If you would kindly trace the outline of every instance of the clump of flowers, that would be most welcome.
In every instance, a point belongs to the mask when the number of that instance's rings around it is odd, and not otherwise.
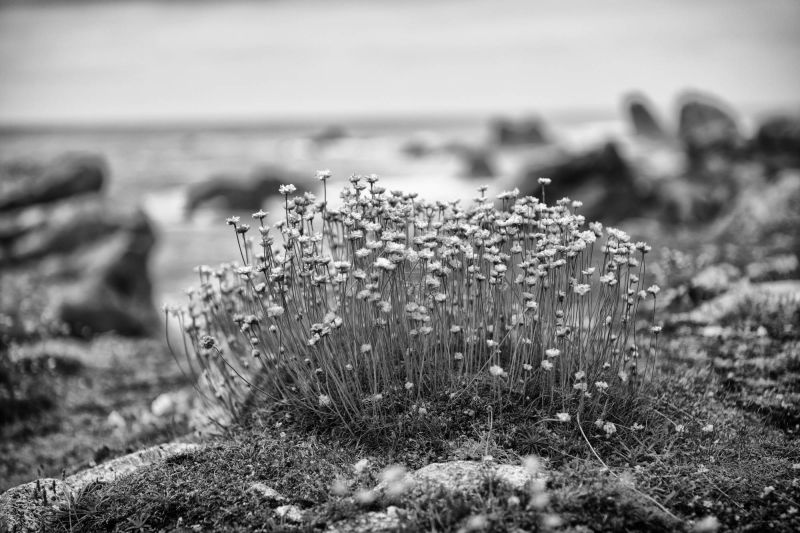
[[[658,331],[635,327],[640,306],[649,298],[654,313],[658,286],[642,289],[648,245],[632,242],[625,232],[586,221],[576,210],[580,204],[563,198],[551,206],[534,197],[520,197],[517,190],[501,193],[495,202],[484,191],[466,208],[455,202],[426,202],[412,193],[385,190],[374,176],[353,176],[341,195],[341,206],[333,210],[327,202],[328,171],[319,177],[326,189],[322,202],[309,193],[294,197],[295,186],[281,186],[285,204],[281,220],[271,228],[263,211],[254,214],[254,228],[233,217],[227,219],[239,246],[241,262],[198,268],[200,287],[190,291],[188,307],[168,310],[183,326],[187,355],[198,364],[209,389],[233,412],[252,396],[353,428],[367,419],[389,420],[430,398],[475,394],[481,386],[491,389],[498,402],[514,401],[564,423],[588,409],[603,418],[614,392],[637,393],[654,367]]]

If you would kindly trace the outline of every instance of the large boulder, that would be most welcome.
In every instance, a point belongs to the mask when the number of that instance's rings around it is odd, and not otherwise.
[[[758,260],[777,254],[792,254],[800,257],[800,177],[800,171],[783,171],[774,182],[754,183],[748,188],[744,189],[726,215],[714,224],[710,229],[708,240],[720,243],[736,243],[749,256],[740,258],[746,261]]]
[[[255,211],[259,209],[267,198],[278,194],[280,185],[296,182],[298,175],[281,167],[273,166],[265,166],[255,170],[248,178],[226,175],[219,175],[213,176],[207,180],[190,186],[187,195],[185,207],[185,212],[188,218],[200,207],[206,204],[213,203],[224,209]]]
[[[0,170],[0,211],[15,209],[39,204],[43,204],[82,194],[98,192],[103,186],[107,172],[106,162],[98,156],[83,154],[69,154],[58,158],[44,166],[30,165],[20,171],[13,165]]]
[[[156,325],[156,319],[152,296],[152,288],[148,270],[148,263],[150,252],[155,243],[155,235],[147,217],[141,211],[133,214],[125,230],[116,233],[85,252],[73,262],[73,267],[81,269],[83,275],[75,282],[65,288],[60,298],[55,298],[55,315],[59,321],[67,325],[72,333],[81,336],[89,336],[95,333],[113,331],[123,335],[144,335],[153,331]]]
[[[107,483],[145,467],[178,455],[193,453],[200,449],[201,445],[185,443],[169,443],[138,451],[68,477],[63,480],[49,478],[41,479],[12,488],[0,495],[0,531],[44,531],[48,528],[47,520],[49,512],[55,508],[71,505],[77,495],[87,486],[92,483]]]
[[[604,222],[617,222],[625,218],[638,215],[645,207],[644,198],[636,183],[633,170],[620,153],[616,143],[609,142],[600,147],[578,154],[564,154],[556,160],[545,164],[535,164],[523,170],[519,183],[522,191],[527,195],[539,196],[540,187],[537,182],[538,178],[550,178],[553,182],[545,188],[547,202],[552,202],[566,196],[583,202],[581,213],[591,220],[600,220]]]
[[[686,92],[680,96],[678,101],[679,113],[678,135],[685,147],[690,165],[694,169],[702,170],[712,158],[732,159],[738,155],[743,147],[744,140],[739,128],[738,120],[734,111],[728,106],[717,98],[707,94],[696,92]]]
[[[495,144],[502,146],[510,146],[539,145],[544,144],[549,142],[549,137],[546,131],[546,127],[541,119],[537,117],[527,117],[517,121],[513,121],[506,118],[499,118],[493,119],[490,123],[490,127],[492,138]]]
[[[625,112],[630,122],[631,128],[634,134],[641,137],[654,140],[662,140],[666,138],[667,134],[656,115],[652,110],[652,105],[648,99],[641,93],[633,93],[626,96],[623,103]]]
[[[769,173],[773,174],[778,170],[788,168],[800,168],[800,116],[796,115],[775,116],[764,120],[759,126],[753,142],[753,147],[758,157],[762,159]]]

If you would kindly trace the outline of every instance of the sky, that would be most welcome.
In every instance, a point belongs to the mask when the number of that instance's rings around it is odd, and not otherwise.
[[[111,2],[0,2],[0,124],[165,122],[174,121],[307,119],[324,116],[407,116],[598,110],[616,110],[623,93],[637,88],[661,106],[671,105],[679,91],[689,88],[711,91],[734,105],[753,108],[800,107],[800,4],[794,0],[751,1],[747,0],[539,0],[340,0],[151,2],[118,0]]]

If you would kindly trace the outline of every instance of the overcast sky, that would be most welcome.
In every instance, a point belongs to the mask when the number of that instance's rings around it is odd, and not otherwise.
[[[800,106],[800,2],[793,0],[762,1],[736,0],[533,1],[529,0],[347,0],[343,1],[299,0],[263,2],[83,2],[0,4],[0,123],[276,119],[339,115],[514,112],[577,109],[615,109],[623,91],[642,89],[661,105],[669,104],[680,89],[691,87],[709,90],[740,106]]]

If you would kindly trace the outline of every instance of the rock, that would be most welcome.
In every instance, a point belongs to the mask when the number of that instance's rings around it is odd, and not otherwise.
[[[491,160],[491,155],[488,151],[479,149],[463,149],[459,154],[462,164],[462,168],[461,175],[470,178],[487,178],[496,176]]]
[[[74,495],[91,483],[97,482],[104,483],[114,480],[118,477],[129,474],[143,467],[180,454],[190,453],[200,449],[200,445],[184,443],[171,443],[153,447],[118,458],[103,464],[68,477],[64,481],[48,478],[31,482],[12,488],[0,495],[0,531],[42,531],[44,526],[43,521],[46,511],[69,502],[69,494]]]
[[[297,506],[293,505],[283,505],[274,509],[274,514],[280,518],[290,522],[299,523],[303,521],[304,517],[303,513]]]
[[[318,146],[324,146],[348,137],[350,136],[350,132],[343,126],[339,125],[330,125],[313,134],[310,138],[313,143]]]
[[[262,497],[268,500],[273,501],[286,501],[286,498],[277,491],[271,487],[261,482],[257,482],[250,485],[250,490],[258,494]]]
[[[54,305],[54,314],[60,321],[69,326],[73,334],[85,336],[100,332],[113,331],[123,335],[133,336],[149,334],[155,326],[157,319],[152,300],[152,288],[147,268],[150,252],[155,242],[155,236],[146,215],[139,211],[127,231],[120,232],[87,251],[74,261],[78,265],[82,265],[83,276],[65,289]]]
[[[609,223],[631,217],[647,211],[647,199],[637,187],[631,167],[621,155],[615,142],[609,142],[599,148],[575,155],[565,154],[555,161],[545,165],[537,164],[524,170],[519,178],[520,188],[525,195],[541,196],[541,189],[537,181],[540,177],[552,179],[552,183],[545,188],[546,200],[551,203],[565,196],[582,201],[584,205],[580,212],[590,220],[598,220]]]
[[[409,489],[418,492],[431,493],[441,489],[451,492],[473,492],[479,490],[489,475],[516,490],[524,490],[528,482],[536,479],[524,466],[461,460],[441,463],[433,463],[404,476],[403,482]],[[385,493],[390,487],[391,483],[384,481],[375,488],[378,493]]]
[[[140,211],[131,213],[118,211],[102,201],[87,201],[66,203],[46,212],[30,211],[16,218],[18,234],[5,240],[0,257],[0,266],[20,264],[59,254],[68,254],[118,232],[128,232],[137,233],[148,232],[153,235],[147,217]]]
[[[78,195],[98,192],[102,187],[106,178],[107,170],[105,161],[101,157],[85,154],[68,154],[56,159],[43,168],[28,166],[25,173],[19,173],[19,169],[11,168],[10,172],[0,169],[0,211],[15,209],[32,205],[43,204]]]
[[[735,113],[725,104],[713,96],[696,92],[687,92],[679,97],[679,119],[678,134],[685,147],[691,169],[702,170],[711,156],[720,156],[724,158],[733,158],[743,146],[743,138],[740,132]]]
[[[646,138],[654,140],[662,140],[667,138],[667,134],[661,124],[652,110],[652,105],[648,99],[641,93],[633,93],[626,96],[623,104],[633,130],[634,134]]]
[[[391,506],[384,512],[369,512],[337,522],[328,527],[326,531],[330,533],[385,533],[398,531],[400,526],[400,520],[395,507]],[[394,512],[388,510],[393,508]]]
[[[719,324],[724,319],[741,310],[744,306],[751,305],[755,302],[767,303],[784,299],[800,303],[800,280],[785,280],[787,281],[768,282],[753,284],[745,282],[739,283],[726,292],[702,304],[690,312],[672,315],[667,323],[672,327],[680,325],[706,326]]]
[[[727,291],[732,285],[741,279],[742,275],[739,269],[732,265],[724,263],[709,266],[703,269],[691,279],[688,293],[693,302],[698,303],[712,298]]]
[[[214,202],[224,209],[235,210],[257,211],[268,197],[277,196],[280,185],[296,182],[298,178],[296,174],[276,166],[266,166],[256,170],[248,179],[242,179],[234,176],[222,175],[214,176],[203,182],[192,185],[188,190],[185,208],[186,215],[190,217],[196,209],[207,203]]]
[[[796,254],[779,254],[767,257],[763,260],[749,263],[746,268],[746,273],[749,280],[753,282],[766,281],[797,278],[800,273],[800,262]]]
[[[764,163],[769,174],[773,175],[779,170],[787,168],[800,168],[800,115],[787,115],[768,118],[759,125],[753,143],[756,154]]]
[[[717,221],[709,230],[706,240],[722,243],[735,243],[751,256],[750,261],[778,254],[792,254],[800,257],[800,234],[797,230],[800,225],[800,172],[792,171],[783,171],[773,183],[755,183],[743,191],[725,216]]]
[[[503,146],[534,146],[548,143],[549,139],[543,121],[537,117],[528,117],[515,122],[505,118],[499,118],[493,119],[490,123],[490,130],[493,141],[496,145]]]

